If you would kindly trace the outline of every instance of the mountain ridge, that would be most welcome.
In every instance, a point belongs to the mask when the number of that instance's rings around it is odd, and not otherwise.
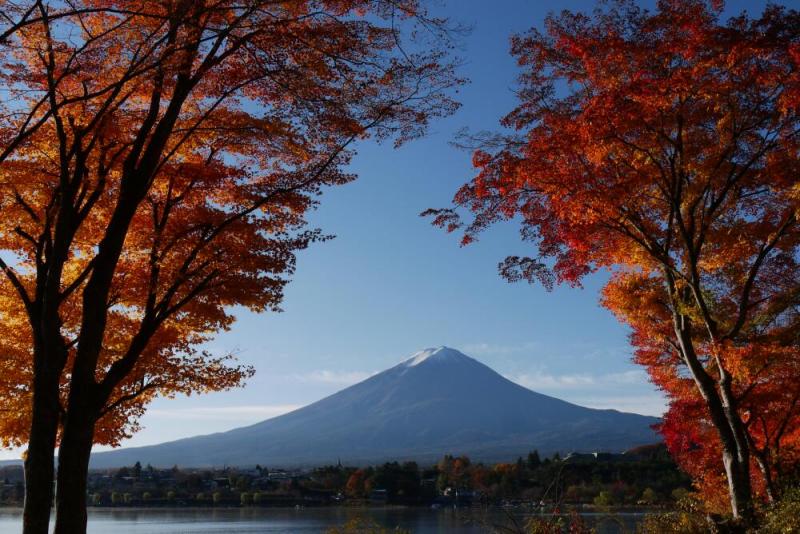
[[[92,456],[92,467],[112,467],[140,462],[160,466],[202,467],[228,465],[308,466],[335,462],[339,459],[352,464],[397,460],[433,461],[445,454],[466,454],[475,459],[507,460],[538,448],[542,453],[599,450],[619,451],[659,440],[650,426],[658,422],[657,418],[615,411],[586,408],[527,389],[500,375],[484,364],[454,349],[439,347],[420,351],[398,364],[363,381],[290,413],[224,432],[186,438],[162,444],[97,453]]]

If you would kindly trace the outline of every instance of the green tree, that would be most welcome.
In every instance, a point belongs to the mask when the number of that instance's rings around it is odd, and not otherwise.
[[[651,505],[657,503],[658,497],[656,493],[653,489],[648,487],[643,492],[640,498],[640,500],[646,504]]]
[[[778,503],[770,508],[766,515],[762,530],[763,534],[786,534],[800,532],[800,488],[795,488],[786,492]]]
[[[600,507],[608,507],[614,504],[614,499],[611,493],[606,490],[602,490],[593,500],[594,505]]]
[[[534,470],[541,466],[541,462],[540,457],[537,449],[528,454],[527,459],[527,466],[529,470]]]
[[[248,477],[243,476],[239,476],[232,479],[233,484],[231,485],[241,492],[250,489],[250,481]]]
[[[675,502],[680,502],[686,499],[690,494],[688,489],[680,487],[675,489],[670,493]]]

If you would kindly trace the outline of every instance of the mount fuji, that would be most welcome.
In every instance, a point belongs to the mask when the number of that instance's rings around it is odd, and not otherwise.
[[[137,461],[155,466],[203,467],[229,465],[249,466],[259,464],[274,467],[309,466],[335,463],[339,458],[343,463],[354,465],[393,460],[435,461],[444,454],[467,455],[475,459],[508,461],[533,449],[543,453],[608,451],[617,452],[660,440],[652,427],[660,419],[636,414],[586,408],[529,390],[505,378],[485,365],[452,348],[441,347],[420,351],[404,362],[321,400],[292,412],[248,426],[220,433],[193,437],[146,447],[128,448],[93,454],[90,466],[97,468],[131,465]]]

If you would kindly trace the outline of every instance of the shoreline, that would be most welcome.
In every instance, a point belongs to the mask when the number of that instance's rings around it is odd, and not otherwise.
[[[445,506],[437,507],[422,505],[353,505],[332,504],[326,505],[291,506],[213,506],[87,506],[88,511],[133,512],[159,511],[168,512],[229,511],[263,511],[272,510],[279,511],[334,510],[383,511],[416,511],[447,512],[451,511],[472,512],[500,512],[505,511],[522,512],[527,515],[550,516],[567,516],[576,511],[579,515],[594,516],[632,515],[639,516],[676,511],[675,508],[665,507],[639,506],[599,507],[591,505],[564,505],[560,511],[536,509],[522,505],[510,507],[501,505],[475,506]],[[21,506],[0,506],[0,514],[7,512],[17,512],[21,514],[23,509]]]

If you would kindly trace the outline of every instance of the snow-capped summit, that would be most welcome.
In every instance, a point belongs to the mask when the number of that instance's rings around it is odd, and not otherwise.
[[[440,347],[422,350],[395,366],[321,400],[287,414],[227,432],[190,438],[147,447],[131,448],[95,454],[92,458],[92,467],[115,467],[139,462],[156,466],[202,467],[228,465],[309,466],[331,464],[340,459],[350,465],[364,465],[391,460],[437,461],[443,454],[466,454],[474,459],[508,461],[536,448],[542,453],[581,451],[618,451],[659,441],[652,427],[659,419],[639,415],[586,408],[529,390],[510,381],[478,361],[452,348]]]
[[[404,362],[409,367],[416,366],[427,361],[434,361],[439,362],[452,361],[460,359],[471,359],[459,351],[445,346],[440,346],[435,348],[428,348],[418,352]]]

